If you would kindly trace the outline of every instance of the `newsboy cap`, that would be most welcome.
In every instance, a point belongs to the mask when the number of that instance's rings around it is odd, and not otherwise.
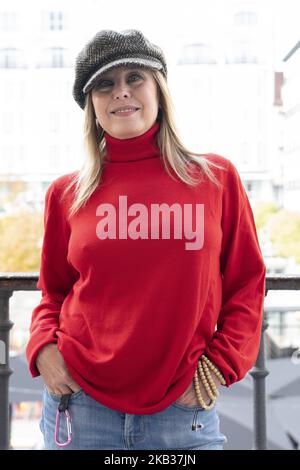
[[[143,35],[141,31],[133,29],[129,29],[120,32],[112,30],[101,30],[89,41],[78,55],[75,62],[75,79],[73,87],[73,96],[75,100],[82,109],[85,107],[86,95],[93,87],[103,73],[120,66],[124,66],[134,64],[141,67],[160,70],[167,79],[167,66],[164,54],[160,47],[152,43]]]

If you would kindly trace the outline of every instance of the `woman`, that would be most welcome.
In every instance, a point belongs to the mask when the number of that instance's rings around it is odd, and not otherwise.
[[[116,31],[104,30],[96,34],[77,57],[73,93],[74,99],[85,112],[85,136],[87,158],[81,170],[57,178],[48,189],[45,202],[45,229],[38,286],[42,291],[41,303],[33,310],[29,341],[26,352],[32,377],[42,375],[45,384],[41,428],[47,449],[222,449],[227,438],[220,432],[216,401],[221,385],[228,387],[243,378],[254,363],[259,349],[265,282],[265,268],[258,241],[252,211],[238,172],[227,158],[213,154],[204,155],[192,153],[181,143],[174,121],[172,103],[167,84],[167,65],[162,51],[137,30]]]

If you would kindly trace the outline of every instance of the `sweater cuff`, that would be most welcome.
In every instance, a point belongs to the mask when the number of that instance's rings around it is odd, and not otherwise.
[[[58,339],[55,334],[57,328],[53,329],[53,328],[47,331],[43,330],[42,332],[40,331],[32,335],[29,340],[26,347],[26,355],[29,367],[29,370],[33,378],[41,375],[36,365],[36,359],[40,351],[45,345],[53,343],[57,343]]]

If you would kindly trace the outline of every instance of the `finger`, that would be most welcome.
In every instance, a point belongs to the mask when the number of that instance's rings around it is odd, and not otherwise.
[[[55,388],[47,386],[48,392],[56,395],[68,394],[72,394],[73,392],[72,388],[71,390],[67,385],[62,385],[55,387]]]
[[[71,389],[73,393],[75,393],[81,390],[81,387],[74,381],[70,381],[72,382],[68,382],[67,386]]]
[[[73,389],[66,384],[65,384],[60,387],[61,392],[59,393],[64,394],[72,394],[74,392]]]

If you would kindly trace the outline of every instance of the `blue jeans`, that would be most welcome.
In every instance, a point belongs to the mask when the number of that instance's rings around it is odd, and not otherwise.
[[[82,389],[71,395],[68,408],[72,423],[72,441],[67,447],[59,447],[54,441],[56,412],[61,396],[50,393],[44,385],[42,416],[40,420],[40,429],[43,434],[45,447],[46,450],[71,450],[75,449],[90,450],[144,450],[153,449],[210,450],[223,450],[223,445],[227,440],[226,436],[221,433],[219,427],[219,418],[216,405],[209,411],[203,409],[200,405],[190,406],[180,404],[175,402],[160,412],[142,415],[124,413],[113,410],[94,400]],[[64,413],[60,411],[59,435],[58,442],[65,442],[67,438],[67,425]]]

